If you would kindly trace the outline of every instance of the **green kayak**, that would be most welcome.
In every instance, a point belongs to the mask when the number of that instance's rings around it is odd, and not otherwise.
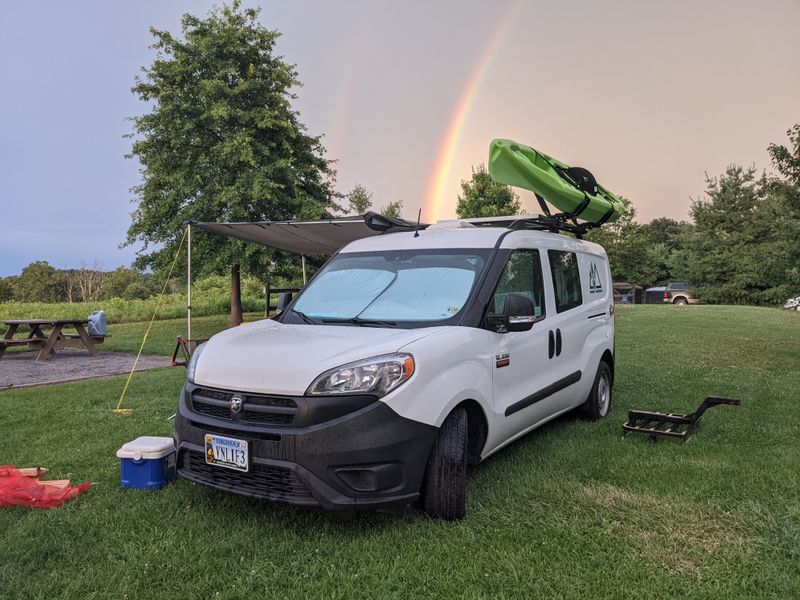
[[[587,170],[577,167],[571,167],[530,147],[506,139],[495,139],[490,144],[489,173],[496,182],[531,190],[565,213],[576,213],[575,216],[588,222],[601,223],[614,220],[624,213],[625,207],[622,201],[612,193],[596,183],[595,179]]]

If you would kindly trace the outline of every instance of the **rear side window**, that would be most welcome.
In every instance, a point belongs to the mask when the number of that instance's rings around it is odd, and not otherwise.
[[[582,302],[581,281],[576,253],[556,250],[548,250],[548,254],[555,293],[556,309],[558,313],[580,306]]]
[[[683,291],[687,290],[685,284],[679,282],[677,283],[673,283],[670,287],[671,290],[678,291]]]
[[[544,300],[542,274],[539,252],[535,250],[516,250],[510,256],[505,266],[490,304],[490,311],[496,314],[503,314],[506,297],[510,294],[519,294],[530,298],[534,304],[535,316],[540,318],[544,316]]]

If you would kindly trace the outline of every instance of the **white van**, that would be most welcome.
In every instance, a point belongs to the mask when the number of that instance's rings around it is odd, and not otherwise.
[[[478,222],[453,221],[436,224],[422,231],[389,233],[352,242],[334,255],[278,317],[223,331],[199,348],[191,359],[176,421],[179,475],[184,479],[242,495],[329,509],[366,509],[419,503],[428,514],[452,520],[465,515],[466,466],[478,463],[517,438],[565,412],[579,407],[591,419],[603,418],[610,411],[614,373],[614,312],[611,277],[606,253],[599,245],[549,231],[535,221],[522,218]]]

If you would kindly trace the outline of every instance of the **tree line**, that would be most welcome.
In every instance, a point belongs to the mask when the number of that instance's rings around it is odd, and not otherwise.
[[[669,219],[657,219],[647,224],[637,224],[633,205],[622,219],[592,232],[588,237],[602,244],[607,250],[615,279],[647,286],[680,279],[693,287],[700,298],[708,303],[774,305],[800,293],[800,124],[787,131],[788,145],[773,143],[768,148],[774,173],[759,172],[754,168],[731,165],[720,176],[706,177],[706,194],[691,201],[690,222],[679,222]]]
[[[113,298],[134,299],[146,299],[158,292],[158,277],[128,267],[120,267],[112,271],[103,271],[97,263],[90,267],[83,264],[79,268],[67,269],[57,269],[45,261],[35,261],[24,267],[19,275],[0,278],[0,302],[10,301],[55,303],[60,302],[94,302]]]

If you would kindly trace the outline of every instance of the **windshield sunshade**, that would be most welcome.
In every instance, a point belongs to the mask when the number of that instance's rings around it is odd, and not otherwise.
[[[485,258],[480,251],[446,254],[438,251],[371,253],[367,255],[340,255],[331,260],[302,293],[293,308],[310,317],[318,319],[353,319],[397,321],[441,321],[455,316],[463,307],[485,263]]]

